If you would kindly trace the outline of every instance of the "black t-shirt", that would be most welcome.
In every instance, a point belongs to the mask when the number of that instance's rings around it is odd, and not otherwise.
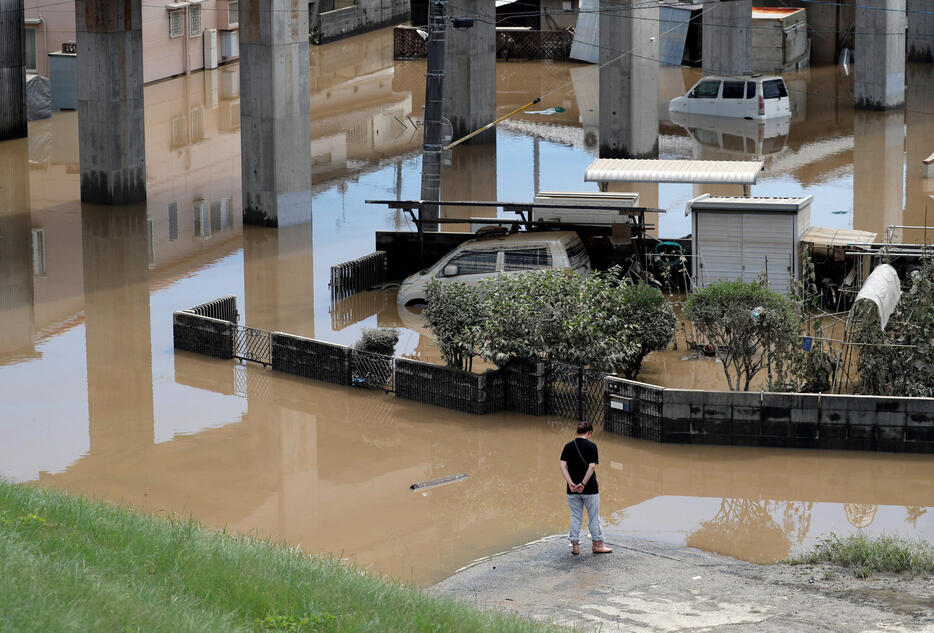
[[[572,480],[576,483],[581,482],[586,473],[590,463],[598,464],[598,450],[596,444],[584,438],[576,438],[564,446],[560,459],[567,463],[568,471]],[[566,486],[568,494],[597,494],[599,489],[595,472],[586,484],[582,493],[571,493],[570,486]]]

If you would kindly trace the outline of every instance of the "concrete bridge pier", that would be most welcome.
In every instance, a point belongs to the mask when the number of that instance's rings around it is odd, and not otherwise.
[[[243,218],[244,224],[279,227],[311,222],[312,197],[308,17],[308,3],[300,0],[240,0],[241,147]]]
[[[107,204],[122,204],[146,199],[146,189],[141,12],[141,0],[77,0],[75,4],[78,57],[78,105],[81,201]]]
[[[447,3],[448,24],[445,35],[446,41],[443,91],[444,95],[443,115],[452,123],[454,141],[496,119],[496,53],[495,8],[493,0],[460,0],[455,3]],[[465,142],[478,144],[495,143],[495,129],[491,129]],[[459,28],[454,25],[458,16],[468,16],[475,19],[471,28]]]
[[[752,17],[752,0],[705,0],[702,21],[702,69],[704,75],[737,75],[751,72]]]
[[[903,107],[905,95],[906,13],[906,0],[864,0],[856,10],[855,29],[855,52],[856,58],[854,82],[855,105],[858,109],[885,110]]]
[[[601,0],[599,27],[600,62],[599,79],[599,156],[603,158],[658,158],[658,60],[659,14],[657,5],[635,0]]]
[[[925,62],[929,63],[934,62],[934,12],[930,0],[907,0],[907,56],[909,61]]]
[[[0,141],[10,139],[27,137],[27,117],[25,87],[24,9],[24,0],[0,0]]]

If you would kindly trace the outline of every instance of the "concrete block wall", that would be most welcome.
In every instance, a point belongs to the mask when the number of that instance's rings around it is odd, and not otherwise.
[[[401,23],[408,20],[410,9],[409,2],[402,0],[360,0],[355,5],[320,13],[318,17],[318,43],[322,44],[363,32]]]
[[[504,408],[504,381],[501,371],[488,371],[483,374],[476,374],[436,365],[401,358],[396,360],[395,393],[397,397],[418,402],[478,415],[496,412]]]
[[[513,362],[502,370],[504,383],[504,409],[528,415],[542,416],[547,414],[547,389],[548,385],[547,366],[546,362]]]
[[[341,385],[351,385],[351,348],[344,346],[278,332],[273,332],[271,338],[272,369],[278,371]]]
[[[642,439],[672,443],[681,443],[854,450],[867,450],[934,453],[934,399],[812,394],[795,394],[756,392],[728,392],[667,389],[616,378],[608,378],[605,427],[608,431]],[[613,407],[614,396],[630,399],[628,411]]]
[[[225,359],[233,359],[233,330],[234,324],[229,321],[202,316],[186,311],[178,311],[173,314],[173,348]]]

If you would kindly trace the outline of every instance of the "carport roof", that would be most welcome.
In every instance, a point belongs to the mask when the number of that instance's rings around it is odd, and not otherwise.
[[[683,160],[627,159],[595,159],[585,171],[585,182],[639,182],[723,184],[750,185],[755,183],[758,175],[764,165],[764,161],[729,161]]]

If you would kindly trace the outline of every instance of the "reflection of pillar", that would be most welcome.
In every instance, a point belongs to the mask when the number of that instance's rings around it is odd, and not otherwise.
[[[0,143],[0,173],[3,180],[0,184],[0,325],[0,364],[6,355],[34,354],[32,338],[34,323],[33,254],[31,246],[32,239],[29,203],[28,143],[25,138]]]
[[[82,204],[82,238],[86,321],[85,326],[90,445],[92,453],[124,452],[127,448],[147,446],[153,444],[153,399],[148,264],[148,227],[145,205],[110,207]]]
[[[931,4],[929,0],[907,0],[907,52],[908,60],[929,63],[934,62],[934,13],[931,9]]]
[[[884,239],[885,226],[902,224],[903,180],[904,116],[902,112],[892,112],[884,114],[856,112],[854,119],[854,214],[853,229],[878,232],[880,239]]]
[[[444,96],[443,114],[453,125],[453,138],[457,139],[493,121],[496,117],[496,52],[495,13],[494,3],[490,0],[460,0],[455,4],[449,3],[447,7],[449,18],[446,33]],[[473,144],[495,143],[495,130],[491,129],[466,141]],[[453,28],[451,19],[460,16],[469,16],[475,18],[472,28],[464,29]]]
[[[311,180],[308,3],[285,0],[240,0],[241,138],[243,223],[268,226],[288,226],[311,221]]]
[[[856,107],[860,109],[881,110],[899,108],[904,105],[905,83],[905,31],[906,25],[905,0],[864,0],[856,10],[855,29],[855,55],[860,62],[855,64],[854,91]]]
[[[906,206],[902,224],[920,226],[927,224],[934,224],[934,199],[930,198],[934,191],[934,181],[922,178],[922,160],[928,157],[934,149],[930,141],[934,136],[934,119],[927,113],[931,103],[934,103],[934,67],[927,64],[912,64],[907,67],[908,75],[905,120],[907,130],[906,139]],[[904,241],[921,241],[924,237],[924,232],[905,231]],[[928,239],[934,238],[934,233],[929,232]]]
[[[497,161],[495,145],[461,145],[451,150],[451,166],[444,169],[442,173],[442,196],[444,200],[477,201],[495,200],[497,188]],[[497,209],[493,207],[442,207],[442,217],[449,218],[496,217]],[[469,224],[442,224],[443,231],[470,231]]]
[[[311,223],[273,230],[255,228],[245,228],[243,234],[244,258],[244,313],[245,325],[309,337],[314,337],[314,274]]]
[[[122,204],[146,199],[141,5],[141,0],[77,0],[75,4],[78,56],[78,89],[79,141],[82,201],[109,204]]]
[[[24,0],[0,0],[0,140],[27,137],[27,120],[25,82],[24,12]]]
[[[600,54],[599,87],[599,155],[603,158],[653,158],[658,156],[658,7],[636,0],[602,0],[599,32]]]
[[[705,0],[702,21],[702,65],[704,74],[737,75],[751,72],[751,61],[752,31],[752,0]]]

